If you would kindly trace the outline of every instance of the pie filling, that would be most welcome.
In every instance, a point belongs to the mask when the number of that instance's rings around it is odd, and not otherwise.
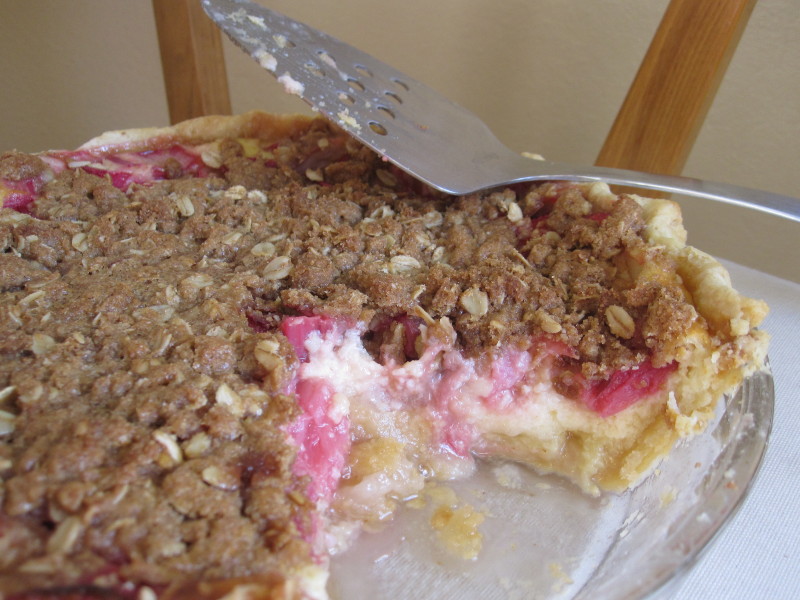
[[[680,437],[702,430],[720,397],[762,363],[767,339],[755,329],[766,307],[736,294],[716,261],[685,245],[678,214],[670,202],[615,195],[604,185],[541,184],[518,186],[450,200],[425,189],[330,126],[315,119],[274,140],[243,132],[218,139],[91,145],[74,152],[51,152],[35,157],[9,152],[0,163],[0,237],[0,482],[0,589],[9,598],[31,598],[31,589],[73,590],[78,598],[109,592],[132,598],[212,598],[248,588],[256,597],[323,597],[327,556],[346,548],[363,524],[390,519],[400,502],[418,496],[428,481],[469,477],[478,457],[507,458],[568,477],[585,491],[623,490],[637,483]]]
[[[660,398],[670,376],[677,369],[674,363],[656,369],[647,361],[630,369],[613,373],[607,380],[587,384],[579,373],[561,370],[557,344],[542,342],[525,349],[498,348],[488,357],[468,358],[454,345],[455,335],[445,342],[438,338],[426,345],[420,356],[403,362],[374,356],[364,347],[364,329],[321,316],[292,316],[284,318],[280,326],[302,362],[286,393],[294,393],[304,414],[288,429],[298,448],[293,473],[310,479],[308,494],[314,500],[335,508],[338,517],[372,520],[390,517],[396,501],[418,495],[428,478],[444,480],[468,476],[472,472],[476,455],[498,455],[484,439],[493,436],[532,436],[538,446],[552,445],[553,439],[564,438],[565,422],[608,417],[644,400]],[[577,381],[578,397],[570,400],[558,393],[552,383],[560,377]],[[429,326],[423,323],[414,325],[415,337],[425,337]],[[416,340],[407,340],[401,331],[404,347],[418,347]],[[448,329],[448,324],[432,323],[431,327]]]

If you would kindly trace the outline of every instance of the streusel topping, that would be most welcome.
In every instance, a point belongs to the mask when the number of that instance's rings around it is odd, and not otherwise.
[[[4,208],[0,213],[0,425],[14,432],[0,442],[1,503],[10,520],[0,541],[0,573],[11,565],[36,577],[58,579],[115,565],[121,575],[165,584],[196,569],[208,577],[231,577],[278,570],[308,554],[301,535],[303,497],[289,473],[294,451],[280,431],[298,409],[280,392],[296,361],[292,348],[276,329],[283,315],[318,314],[365,323],[365,344],[379,356],[400,361],[416,358],[419,350],[387,334],[386,322],[399,321],[409,327],[448,318],[465,353],[476,355],[503,343],[526,347],[542,341],[563,346],[562,363],[592,379],[650,360],[657,368],[673,361],[674,342],[696,318],[666,253],[643,242],[641,209],[630,196],[614,201],[585,187],[554,184],[520,186],[452,199],[423,189],[368,150],[319,121],[299,138],[256,149],[252,140],[227,140],[216,147],[210,177],[188,178],[177,160],[165,163],[166,180],[119,190],[108,179],[77,168],[63,171],[47,184],[28,216]],[[12,152],[0,160],[0,172],[8,181],[42,174],[46,168],[39,158]],[[570,396],[569,381],[558,389]]]

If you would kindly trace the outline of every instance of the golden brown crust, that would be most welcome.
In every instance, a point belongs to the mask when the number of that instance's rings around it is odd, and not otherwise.
[[[301,115],[275,115],[259,111],[253,111],[233,116],[205,116],[181,122],[170,126],[155,128],[139,128],[106,132],[88,141],[79,147],[84,150],[95,150],[100,152],[139,151],[168,145],[172,143],[201,144],[227,138],[256,138],[267,142],[295,136],[306,128],[314,118]]]

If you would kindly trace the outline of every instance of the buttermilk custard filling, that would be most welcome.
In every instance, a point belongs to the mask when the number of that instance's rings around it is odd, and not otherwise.
[[[346,549],[364,525],[390,518],[400,503],[419,495],[428,482],[468,477],[481,457],[509,459],[567,477],[588,494],[625,491],[643,478],[680,438],[702,431],[723,394],[729,393],[765,360],[766,336],[756,328],[767,312],[764,303],[739,296],[719,262],[687,245],[677,204],[612,192],[605,184],[526,184],[455,198],[425,188],[321,119],[253,114],[204,118],[168,128],[107,133],[76,150],[0,156],[0,549],[0,597],[241,598],[324,598],[328,556]]]

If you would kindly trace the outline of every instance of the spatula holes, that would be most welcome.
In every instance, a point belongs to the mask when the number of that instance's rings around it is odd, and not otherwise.
[[[389,108],[385,106],[379,105],[376,109],[386,116],[392,119],[395,119],[395,115],[393,111]]]
[[[395,93],[390,91],[385,91],[384,94],[386,96],[395,102],[395,103],[400,104],[403,102],[401,97]]]
[[[312,74],[318,77],[325,77],[326,73],[317,65],[313,63],[309,62],[304,65],[305,69]]]
[[[410,89],[408,85],[403,81],[399,79],[395,78],[392,78],[392,82],[400,89],[406,91]]]
[[[331,55],[325,50],[319,49],[321,50],[317,50],[317,54],[320,60],[324,63],[336,69],[337,68],[337,64],[333,56]]]
[[[364,77],[369,78],[373,76],[372,72],[366,67],[362,65],[358,64],[354,66],[355,71]]]
[[[376,121],[370,121],[369,124],[370,129],[375,133],[379,135],[384,135],[384,136],[388,134],[388,132],[384,126],[380,123]]]
[[[359,80],[353,78],[349,78],[346,80],[350,88],[356,91],[360,92],[364,92],[366,88]]]
[[[349,94],[342,92],[341,91],[338,95],[339,99],[344,103],[351,106],[355,105],[355,99]]]
[[[274,34],[273,37],[274,40],[279,47],[283,49],[291,49],[296,47],[296,44],[289,39],[283,34]]]

